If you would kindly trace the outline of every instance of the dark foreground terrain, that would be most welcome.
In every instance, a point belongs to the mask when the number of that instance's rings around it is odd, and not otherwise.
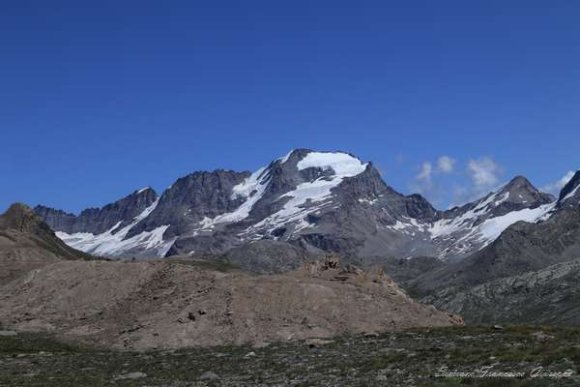
[[[203,386],[224,385],[335,386],[339,385],[358,386],[378,385],[387,386],[580,386],[580,329],[537,327],[460,327],[416,330],[372,336],[345,336],[326,341],[315,340],[274,344],[259,348],[246,346],[138,352],[103,350],[64,343],[46,335],[0,331],[0,386]],[[508,378],[497,378],[503,373],[513,374]]]

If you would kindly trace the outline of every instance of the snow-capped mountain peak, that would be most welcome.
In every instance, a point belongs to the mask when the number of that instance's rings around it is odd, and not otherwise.
[[[519,221],[538,222],[548,218],[563,202],[571,206],[580,195],[580,173],[564,188],[558,205],[553,197],[539,191],[523,176],[516,177],[499,189],[474,202],[446,211],[437,211],[422,195],[402,195],[385,183],[373,165],[345,152],[324,152],[305,149],[295,149],[252,173],[223,170],[208,172],[195,172],[179,179],[159,196],[149,187],[134,192],[125,198],[99,209],[87,209],[78,216],[40,206],[35,210],[72,247],[102,255],[145,258],[160,255],[222,253],[252,241],[268,239],[291,244],[307,251],[329,251],[348,256],[375,261],[381,257],[436,256],[444,260],[461,258],[490,244],[510,225]]]
[[[541,192],[536,188],[523,176],[517,176],[498,190],[489,194],[482,199],[442,213],[442,218],[433,224],[429,230],[434,242],[442,247],[439,253],[440,258],[452,259],[463,256],[467,253],[479,250],[495,240],[506,228],[519,221],[536,222],[544,219],[553,209],[555,205],[555,199],[550,195]]]

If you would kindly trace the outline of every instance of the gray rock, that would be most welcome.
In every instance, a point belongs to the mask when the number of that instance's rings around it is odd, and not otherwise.
[[[220,380],[220,376],[215,373],[211,371],[206,371],[201,375],[199,379],[203,381],[215,381]]]
[[[131,230],[127,236],[129,238],[139,234],[144,231],[150,231],[164,225],[170,225],[165,235],[167,239],[189,233],[205,218],[212,218],[224,213],[233,211],[242,204],[243,200],[232,195],[232,188],[240,183],[249,176],[250,172],[237,172],[226,170],[218,170],[211,172],[196,172],[179,179],[160,196],[158,205],[150,215]]]
[[[90,208],[82,211],[78,216],[68,213],[43,206],[38,206],[33,209],[54,231],[63,231],[69,233],[85,232],[95,234],[100,234],[109,230],[113,227],[118,224],[117,230],[122,228],[130,223],[157,199],[157,195],[152,188],[148,188],[138,191],[136,191],[124,198],[100,208]]]
[[[580,171],[577,171],[573,177],[566,185],[562,190],[559,197],[558,206],[561,208],[576,208],[580,207],[580,189],[578,188],[580,185]]]
[[[286,242],[271,240],[261,240],[259,241],[253,241],[238,247],[232,249],[220,257],[222,259],[242,268],[246,270],[261,273],[280,273],[296,269],[302,266],[306,262],[320,258],[321,254],[310,253],[306,250]]]
[[[546,333],[539,331],[537,332],[535,332],[531,335],[539,342],[544,342],[549,341],[554,339],[554,336],[546,334]]]
[[[517,324],[562,325],[575,326],[580,325],[580,264],[580,259],[553,265],[543,269],[509,277],[496,279],[474,287],[452,287],[446,288],[422,299],[422,301],[432,303],[439,309],[462,314],[468,324],[506,323]]]

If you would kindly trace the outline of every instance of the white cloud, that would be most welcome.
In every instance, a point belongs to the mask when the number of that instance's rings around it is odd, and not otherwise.
[[[467,167],[470,177],[475,187],[476,191],[482,191],[493,187],[497,185],[499,180],[499,176],[502,171],[502,167],[489,157],[484,157],[479,159],[473,159],[469,160]]]
[[[411,184],[411,190],[422,194],[426,194],[431,192],[433,188],[433,166],[431,162],[426,161],[421,164],[419,172],[415,177],[415,180],[413,184]]]
[[[460,168],[458,161],[447,155],[442,155],[434,161],[424,161],[420,166],[419,172],[415,177],[414,182],[410,187],[414,191],[427,196],[432,202],[446,204],[451,203],[464,203],[478,199],[489,192],[497,189],[504,170],[505,169],[490,157],[473,158]]]
[[[421,167],[420,173],[416,176],[416,179],[424,183],[431,183],[432,176],[433,170],[432,164],[429,162],[424,162]]]
[[[504,170],[503,167],[496,162],[490,157],[484,157],[477,159],[470,159],[466,166],[466,176],[472,183],[463,182],[455,184],[451,196],[451,201],[452,205],[459,205],[479,199],[484,195],[498,188],[500,177]]]
[[[450,157],[448,156],[442,156],[437,159],[438,170],[443,173],[452,173],[454,170],[456,161]]]
[[[541,190],[555,195],[558,195],[563,187],[572,179],[575,173],[575,171],[569,171],[561,178],[557,181],[542,187]]]

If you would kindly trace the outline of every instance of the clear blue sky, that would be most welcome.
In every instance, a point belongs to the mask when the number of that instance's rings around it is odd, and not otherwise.
[[[350,151],[365,160],[372,160],[381,169],[387,182],[402,192],[422,191],[441,208],[518,174],[525,174],[539,187],[553,182],[570,170],[580,168],[580,2],[572,1],[195,1],[0,1],[0,176],[0,209],[12,202],[41,203],[72,211],[104,204],[148,184],[160,191],[181,176],[193,171],[220,168],[254,170],[295,147]],[[437,159],[444,155],[456,160],[451,169],[437,166]]]

